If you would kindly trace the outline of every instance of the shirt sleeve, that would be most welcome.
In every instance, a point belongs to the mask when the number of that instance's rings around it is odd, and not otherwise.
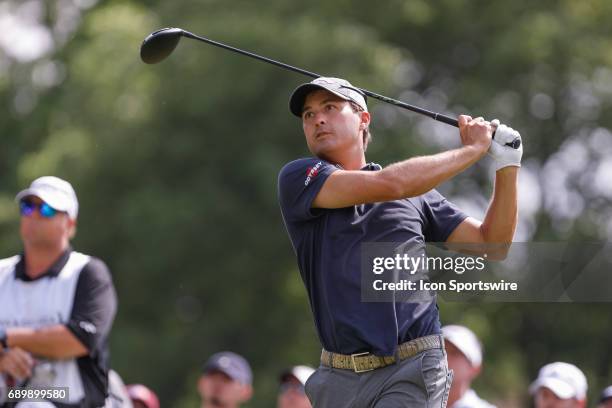
[[[91,353],[102,343],[106,340],[110,332],[117,309],[117,298],[110,273],[105,263],[96,258],[92,258],[81,272],[77,283],[71,316],[66,326],[82,343]]]
[[[462,211],[456,205],[449,201],[441,194],[436,190],[431,190],[423,196],[423,210],[426,216],[427,224],[425,231],[425,237],[427,242],[445,242],[457,226],[467,218],[467,215]]]
[[[322,213],[312,208],[312,203],[321,189],[329,175],[339,168],[326,161],[316,158],[305,158],[293,161],[284,166],[279,173],[278,184],[278,195],[282,213],[286,220],[292,222],[309,220],[316,217]]]

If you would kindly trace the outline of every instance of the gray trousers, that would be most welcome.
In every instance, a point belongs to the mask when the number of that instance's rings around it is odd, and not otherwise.
[[[383,368],[359,374],[349,370],[331,368],[321,365],[308,380],[305,386],[306,392],[314,408],[398,408],[402,407],[427,408],[445,408],[452,380],[452,371],[448,369],[446,355],[443,348],[424,351],[413,357]]]

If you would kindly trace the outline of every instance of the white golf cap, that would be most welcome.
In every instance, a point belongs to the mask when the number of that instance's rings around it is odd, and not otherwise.
[[[365,111],[368,111],[365,94],[360,90],[352,85],[346,80],[338,78],[326,77],[319,77],[308,83],[302,84],[295,89],[291,96],[289,106],[292,113],[297,116],[301,117],[305,101],[308,94],[315,90],[324,89],[345,100],[354,102]]]
[[[586,396],[588,387],[586,378],[583,372],[574,365],[562,362],[556,362],[546,365],[540,369],[537,379],[529,386],[529,393],[534,394],[542,387],[550,389],[555,395],[561,399],[572,399],[583,400]]]
[[[38,197],[56,210],[66,212],[71,219],[76,219],[78,214],[78,202],[76,194],[73,188],[69,182],[54,176],[43,176],[33,181],[28,188],[18,193],[15,199],[18,201],[28,196],[34,196]]]
[[[285,371],[283,371],[280,377],[280,381],[282,382],[286,381],[289,376],[295,377],[302,385],[306,385],[305,384],[309,377],[313,374],[315,370],[311,367],[303,365],[297,365],[299,366],[294,366]]]
[[[608,400],[612,399],[612,386],[609,386],[603,390],[601,395],[600,398],[600,403],[602,403]]]
[[[458,325],[448,325],[441,328],[442,334],[445,340],[451,343],[461,351],[472,365],[472,366],[477,367],[482,364],[482,347],[476,335],[471,330],[466,327]]]

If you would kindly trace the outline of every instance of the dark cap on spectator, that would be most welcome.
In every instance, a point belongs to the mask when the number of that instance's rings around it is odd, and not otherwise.
[[[250,385],[252,382],[252,372],[249,364],[245,358],[233,352],[226,351],[217,353],[210,357],[204,365],[202,370],[204,374],[214,371],[218,371],[225,374],[235,381]]]
[[[610,386],[609,386],[603,390],[600,399],[600,403],[602,403],[612,399],[612,385]]]

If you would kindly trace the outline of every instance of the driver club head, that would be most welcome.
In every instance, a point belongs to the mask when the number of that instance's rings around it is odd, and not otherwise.
[[[171,54],[178,44],[179,41],[184,32],[181,28],[165,28],[153,32],[145,38],[141,46],[140,53],[142,61],[148,64],[154,64],[163,60]]]

